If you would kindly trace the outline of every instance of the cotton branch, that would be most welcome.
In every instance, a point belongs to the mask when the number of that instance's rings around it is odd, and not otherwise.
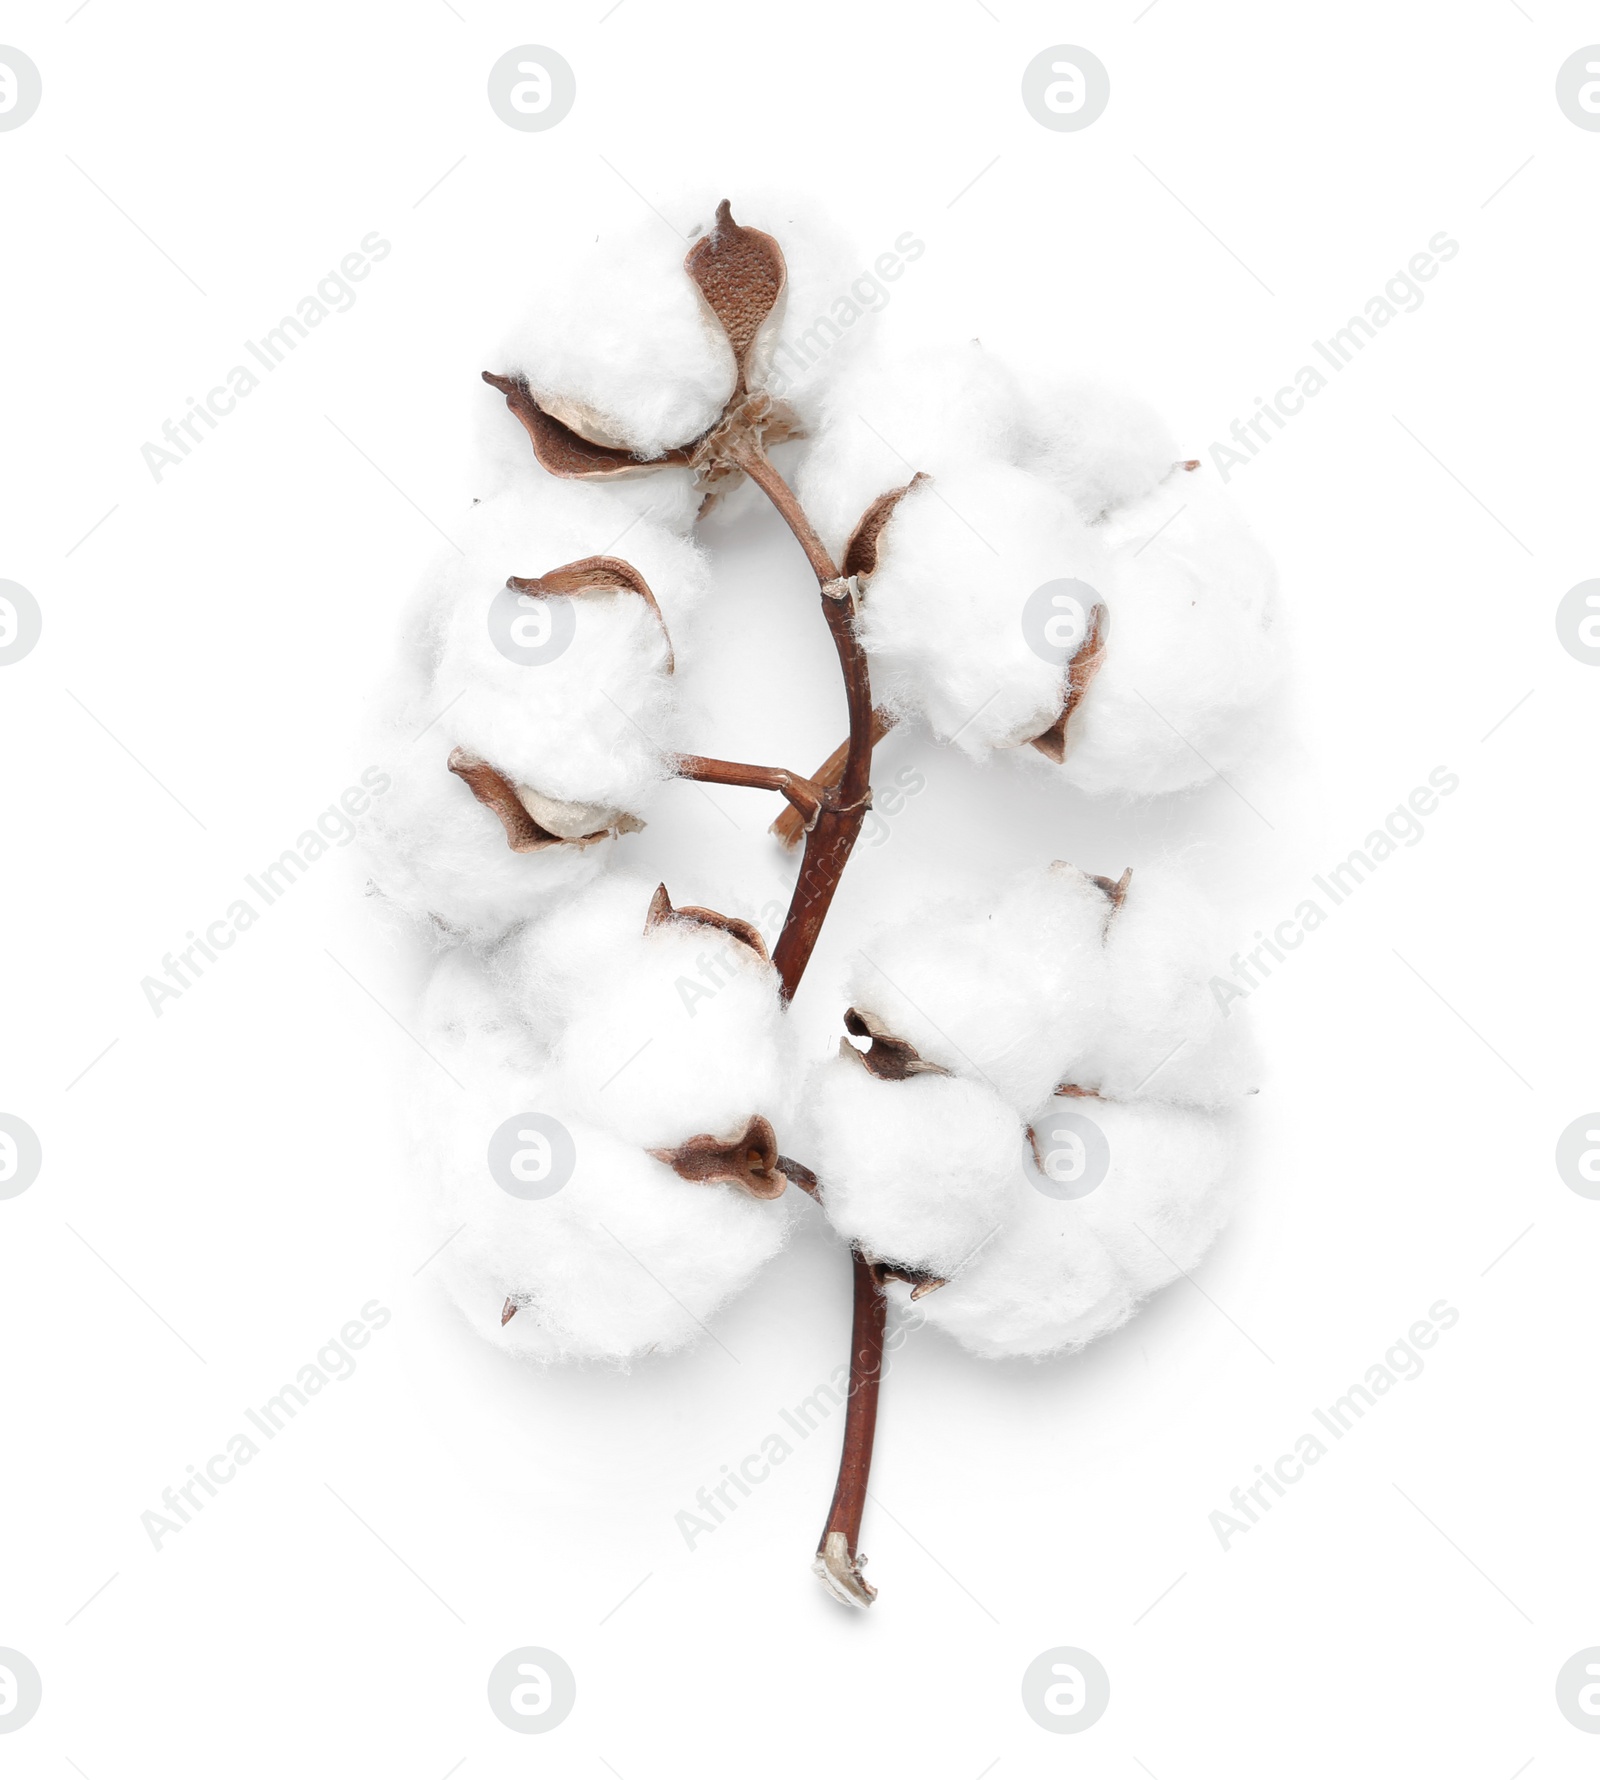
[[[814,826],[823,806],[824,787],[786,769],[744,764],[699,756],[678,756],[677,776],[696,781],[775,791],[786,797],[800,817],[803,829],[808,831]]]
[[[744,436],[730,445],[728,459],[763,490],[802,548],[818,581],[824,612],[843,672],[849,718],[849,741],[837,788],[826,794],[820,815],[810,828],[795,891],[773,956],[786,1002],[796,992],[871,801],[870,772],[873,741],[873,716],[868,662],[854,631],[854,589],[838,568],[798,500],[757,441]]]

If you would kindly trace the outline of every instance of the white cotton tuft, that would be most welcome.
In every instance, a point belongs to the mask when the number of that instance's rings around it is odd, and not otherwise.
[[[417,735],[431,715],[414,706],[412,722],[395,724],[380,735],[380,750],[393,786],[374,802],[363,824],[365,852],[374,890],[390,906],[409,919],[429,924],[437,937],[456,936],[481,947],[597,876],[618,844],[611,838],[586,847],[560,847],[519,854],[510,848],[503,825],[447,767],[448,749],[439,745],[436,730]]]
[[[728,1143],[742,1135],[752,1117],[767,1118],[784,1147],[793,1118],[795,1068],[792,1036],[772,965],[739,938],[683,915],[646,928],[654,887],[632,878],[615,879],[515,938],[497,961],[508,993],[536,1036],[551,1047],[553,1082],[573,1112],[647,1148],[672,1148],[703,1134]]]
[[[728,340],[683,265],[687,252],[713,228],[720,194],[664,200],[660,214],[562,251],[551,261],[504,348],[502,371],[524,378],[542,406],[589,439],[649,457],[693,442],[718,422],[735,388],[735,363]],[[785,289],[757,337],[747,368],[747,388],[783,399],[806,425],[816,422],[824,394],[872,331],[871,319],[889,298],[847,237],[813,199],[753,191],[732,196],[733,222],[772,235],[785,257]]]
[[[1123,904],[1108,927],[1103,956],[1107,980],[1106,1019],[1081,1083],[1116,1101],[1155,1100],[1211,1108],[1235,1105],[1258,1085],[1256,1051],[1244,1015],[1227,1016],[1213,995],[1212,979],[1226,970],[1217,917],[1188,873],[1167,862],[1134,870]]]
[[[682,266],[687,244],[654,216],[590,239],[552,242],[495,370],[525,379],[540,405],[595,442],[620,446],[642,457],[652,457],[697,438],[716,422],[735,384],[733,352]]]
[[[918,471],[935,478],[974,468],[1016,463],[1026,442],[1027,410],[1021,386],[1006,365],[976,342],[873,360],[843,378],[825,399],[821,423],[808,447],[797,480],[797,493],[829,549],[840,555],[862,514],[878,496],[909,483]]]
[[[1000,1224],[1011,1184],[1023,1166],[1023,1137],[1018,1117],[986,1087],[952,1075],[918,1074],[899,1081],[877,1079],[860,1061],[840,1055],[813,1070],[806,1089],[808,1161],[818,1175],[827,1217],[840,1233],[878,1259],[937,1274],[956,1270]]]
[[[1030,870],[1010,880],[998,896],[917,907],[863,945],[849,983],[850,1002],[874,1015],[888,1031],[912,1044],[923,1059],[983,1081],[1019,1113],[1025,1113],[1083,1065],[1104,1029],[1107,987],[1104,939],[1113,907],[1101,887],[1071,866],[1059,865],[1044,871]]]
[[[1144,499],[1169,477],[1184,474],[1178,467],[1179,449],[1166,424],[1153,408],[1134,396],[1091,379],[1070,377],[1029,384],[1029,407],[1032,436],[1025,462],[1030,469],[1070,498],[1083,518],[1092,522],[1127,503]]]
[[[1093,535],[1062,496],[1022,470],[993,467],[961,470],[912,488],[898,504],[880,540],[878,564],[862,600],[857,630],[872,660],[875,697],[898,713],[922,716],[940,740],[952,741],[973,759],[994,750],[1018,747],[1052,727],[1067,695],[1062,659],[1041,648],[1050,614],[1029,602],[1042,586],[1071,580],[1093,591],[1070,595],[1078,601],[1077,645],[1081,647],[1094,594],[1107,582],[1104,561]]]
[[[1123,1107],[1090,1099],[1063,1103],[1101,1128],[1109,1151],[1109,1168],[1097,1187],[1079,1199],[1054,1197],[1020,1174],[1014,1183],[1003,1227],[968,1269],[920,1302],[928,1321],[983,1358],[1041,1357],[1082,1346],[1122,1324],[1142,1298],[1196,1264],[1226,1216],[1225,1178],[1232,1145],[1227,1122],[1201,1113],[1160,1106]],[[1036,1120],[1034,1130],[1048,1146],[1051,1105]]]
[[[437,1228],[452,1237],[434,1267],[472,1326],[499,1347],[544,1359],[591,1359],[619,1362],[684,1346],[700,1333],[708,1317],[782,1247],[794,1218],[793,1196],[759,1202],[729,1185],[688,1182],[638,1147],[584,1122],[561,1104],[548,1079],[531,1068],[516,1027],[489,978],[468,955],[456,953],[441,960],[425,1001],[421,1037],[428,1048],[465,1086],[459,1089],[430,1063],[418,1077],[414,1101],[416,1146],[428,1168]],[[545,1197],[525,1198],[508,1193],[489,1165],[489,1140],[507,1121],[527,1112],[557,1121],[571,1142],[571,1174]],[[503,1322],[507,1301],[517,1308]]]
[[[1068,725],[1066,764],[1048,768],[1091,794],[1157,795],[1199,785],[1242,764],[1259,745],[1282,668],[1281,638],[1274,622],[1276,573],[1229,500],[1203,473],[1182,472],[1138,504],[1117,510],[1097,532],[1111,553],[1106,592],[1110,613],[1109,638],[1102,664]]]
[[[708,580],[697,546],[644,518],[629,526],[617,552],[644,578],[661,612],[634,591],[519,596],[505,589],[508,576],[532,579],[597,554],[596,543],[616,533],[616,514],[605,510],[600,491],[530,472],[527,484],[480,503],[460,525],[463,553],[442,558],[428,585],[423,619],[436,655],[433,687],[440,713],[433,733],[448,753],[457,746],[543,797],[589,808],[594,827],[606,828],[618,813],[637,815],[670,770],[678,704],[669,667],[670,643],[680,642]],[[547,824],[565,836],[570,827]]]
[[[1102,1126],[1110,1150],[1111,1167],[1100,1187],[1075,1204],[1139,1299],[1168,1284],[1198,1265],[1231,1211],[1230,1174],[1239,1143],[1235,1118],[1184,1107],[1118,1104],[1088,1100],[1077,1105]]]

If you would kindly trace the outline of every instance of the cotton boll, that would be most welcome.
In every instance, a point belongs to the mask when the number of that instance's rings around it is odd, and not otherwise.
[[[380,757],[387,761],[392,787],[373,803],[363,825],[368,865],[377,894],[407,918],[432,924],[437,935],[453,934],[482,946],[597,876],[617,844],[612,838],[586,846],[553,847],[530,853],[512,852],[502,824],[446,766],[447,752],[433,730],[417,736],[428,718],[420,715],[411,726],[397,725],[384,735]]]
[[[703,194],[691,199],[668,200],[663,209],[681,239],[677,241],[653,218],[573,249],[549,265],[503,352],[504,369],[525,379],[542,406],[589,439],[649,457],[693,442],[718,422],[735,388],[735,361],[728,340],[683,265],[689,246],[712,228],[719,197]],[[773,236],[785,260],[785,290],[758,336],[746,372],[747,388],[782,396],[802,420],[815,421],[822,393],[870,330],[862,322],[888,299],[886,289],[860,266],[854,248],[812,200],[757,193],[738,194],[731,203],[735,223]]]
[[[826,395],[820,426],[809,445],[796,483],[798,495],[828,547],[839,556],[862,514],[879,495],[906,485],[919,470],[935,478],[975,466],[1016,462],[1025,445],[1026,405],[1020,384],[1001,361],[974,342],[871,361],[845,377]]]
[[[1021,1167],[1023,1138],[1017,1116],[987,1087],[952,1075],[918,1074],[899,1081],[877,1079],[860,1061],[841,1055],[813,1070],[806,1089],[807,1160],[819,1176],[826,1214],[838,1232],[877,1258],[941,1275],[958,1268],[1001,1222],[1010,1183]]]
[[[611,477],[600,482],[560,481],[539,465],[531,449],[527,431],[497,390],[482,384],[472,410],[477,504],[482,505],[508,490],[525,490],[549,482],[578,491],[582,500],[595,503],[597,524],[586,555],[605,548],[637,514],[667,530],[685,536],[693,533],[703,497],[694,470],[685,466],[661,466],[630,476]],[[484,362],[492,367],[501,363],[496,352],[487,353]],[[626,551],[626,540],[617,547]]]
[[[1224,1016],[1210,987],[1226,953],[1214,914],[1187,873],[1166,863],[1138,868],[1133,874],[1123,904],[1108,928],[1103,955],[1108,987],[1104,1026],[1080,1085],[1093,1087],[1113,1101],[1158,1100],[1203,1107],[1233,1105],[1257,1085],[1257,1058],[1244,1015]]]
[[[1086,378],[1062,378],[1029,385],[1030,442],[1024,461],[1028,468],[1069,497],[1085,520],[1096,521],[1110,510],[1147,497],[1168,477],[1184,474],[1178,467],[1179,449],[1165,423],[1150,406],[1130,394]]]
[[[1117,511],[1097,530],[1112,553],[1106,592],[1110,613],[1109,639],[1102,663],[1068,726],[1066,764],[1048,768],[1088,792],[1152,795],[1180,790],[1231,772],[1254,752],[1265,729],[1269,701],[1281,673],[1281,641],[1274,624],[1276,574],[1228,499],[1201,473],[1185,473],[1166,482],[1148,499]],[[1030,749],[1034,764],[1044,766],[1043,757]]]
[[[919,909],[870,939],[860,952],[848,992],[855,1007],[869,1010],[894,1034],[912,1044],[924,1059],[984,1081],[1019,1113],[1032,1109],[1090,1055],[1105,1025],[1106,967],[1103,940],[1113,906],[1099,885],[1068,865],[1020,874],[997,897],[940,903]]]
[[[912,488],[899,503],[880,538],[878,564],[862,601],[857,631],[873,662],[874,695],[894,711],[925,717],[938,739],[952,741],[972,758],[1020,745],[1050,728],[1060,713],[1066,692],[1064,668],[1032,646],[1043,633],[1029,606],[1030,597],[1048,581],[1076,580],[1097,591],[1106,583],[1104,560],[1088,529],[1063,497],[1023,471],[996,466],[958,471]],[[1094,599],[1081,595],[1086,614]]]
[[[1192,1110],[1153,1105],[1127,1106],[1085,1099],[1048,1102],[1032,1124],[1042,1154],[1081,1137],[1073,1130],[1053,1131],[1051,1121],[1064,1108],[1098,1126],[1110,1159],[1102,1181],[1080,1198],[1059,1198],[1035,1185],[1037,1170],[1014,1179],[1002,1229],[970,1267],[921,1302],[927,1318],[982,1358],[1041,1357],[1075,1349],[1121,1325],[1144,1297],[1196,1265],[1223,1222],[1227,1211],[1226,1175],[1233,1149],[1229,1122]]]
[[[795,1068],[790,1028],[772,965],[741,940],[684,912],[652,920],[655,886],[634,876],[611,878],[509,939],[494,961],[505,994],[536,1041],[550,1051],[560,1092],[574,1111],[647,1148],[672,1148],[704,1133],[733,1142],[754,1116],[769,1119],[783,1142],[793,1118]]]
[[[547,1359],[591,1358],[619,1362],[684,1347],[696,1338],[724,1300],[743,1288],[782,1247],[794,1218],[793,1197],[759,1202],[729,1185],[686,1181],[642,1150],[573,1118],[569,1123],[577,1157],[572,1179],[549,1199],[513,1199],[488,1177],[480,1152],[462,1151],[464,1180],[453,1185],[447,1216],[468,1217],[467,1226],[440,1258],[451,1294],[480,1334],[509,1350]],[[502,1328],[502,1306],[509,1299],[519,1307]]]
[[[549,1078],[531,1067],[526,1043],[490,975],[467,953],[442,958],[423,1001],[421,1036],[429,1051],[465,1086],[459,1088],[430,1062],[419,1066],[414,1097],[414,1146],[426,1165],[437,1228],[452,1238],[435,1268],[471,1324],[496,1346],[546,1359],[585,1358],[617,1362],[691,1342],[724,1299],[740,1289],[782,1245],[794,1218],[793,1196],[760,1202],[727,1185],[687,1182],[643,1151],[581,1121],[558,1101]],[[527,1199],[508,1194],[488,1166],[489,1139],[512,1116],[532,1111],[558,1120],[572,1141],[571,1177],[545,1198]],[[509,1299],[518,1308],[502,1325],[503,1307]]]
[[[552,1068],[562,1094],[577,1113],[646,1148],[673,1148],[703,1133],[729,1143],[739,1138],[753,1116],[772,1122],[781,1141],[791,1120],[794,1086],[792,1046],[775,970],[746,944],[714,927],[674,918],[643,932],[642,911],[631,911],[631,920],[611,933],[604,962],[597,960],[580,1006],[555,1045]]]
[[[686,244],[655,217],[604,232],[599,241],[551,243],[496,369],[525,379],[541,406],[598,443],[616,445],[650,458],[699,437],[717,421],[736,381],[732,349],[683,268]]]
[[[644,519],[626,528],[627,562],[643,576],[661,612],[634,591],[526,597],[520,604],[513,641],[555,646],[550,658],[528,662],[508,657],[491,632],[491,611],[505,613],[507,576],[535,578],[563,565],[599,554],[616,535],[616,515],[605,513],[598,491],[547,479],[480,504],[462,528],[464,554],[443,560],[429,585],[429,622],[437,639],[434,681],[441,711],[436,732],[449,744],[487,761],[512,782],[551,798],[594,808],[598,828],[615,812],[638,813],[656,783],[668,774],[677,703],[669,672],[669,631],[681,636],[707,582],[704,561],[695,545]]]

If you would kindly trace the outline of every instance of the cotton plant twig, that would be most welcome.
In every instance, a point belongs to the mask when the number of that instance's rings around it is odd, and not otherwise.
[[[768,455],[767,445],[796,434],[794,415],[752,382],[787,280],[783,254],[773,237],[737,224],[724,200],[710,231],[690,248],[684,268],[733,350],[735,382],[719,419],[695,439],[646,460],[624,449],[581,407],[536,395],[523,378],[483,373],[527,431],[536,459],[547,472],[570,479],[609,480],[672,465],[694,469],[708,506],[723,484],[744,475],[762,491],[800,546],[817,582],[821,606],[839,660],[848,717],[848,737],[811,778],[782,768],[687,754],[677,757],[676,774],[686,779],[777,792],[791,805],[773,826],[786,845],[805,844],[791,900],[771,958],[785,1004],[797,992],[872,801],[871,756],[895,719],[873,708],[868,659],[855,631],[856,603],[877,565],[879,539],[899,502],[923,477],[878,496],[863,515],[837,563],[795,494]],[[869,1606],[877,1591],[864,1580],[858,1543],[871,1460],[882,1367],[887,1280],[904,1280],[918,1297],[946,1282],[852,1249],[853,1309],[849,1397],[837,1486],[813,1568],[835,1597],[854,1606]],[[819,1200],[825,1190],[806,1166],[778,1154],[772,1126],[755,1117],[732,1144],[707,1134],[655,1155],[686,1179],[723,1184],[761,1198],[775,1197],[791,1184]],[[538,818],[547,808],[488,764],[457,753],[449,765],[502,821],[514,850],[596,841],[624,825],[563,837]],[[507,585],[529,596],[627,591],[644,598],[660,621],[661,611],[643,577],[624,560],[600,555]],[[867,1050],[848,1047],[868,1071],[893,1079],[937,1069],[861,1010],[849,1011],[847,1029],[872,1041]],[[674,909],[663,885],[652,902],[646,926],[685,920],[715,925],[767,957],[759,934],[747,924],[702,908]],[[1081,687],[1070,682],[1061,728]],[[515,1316],[519,1301],[507,1298],[501,1322]]]
[[[685,779],[779,792],[787,798],[796,813],[799,832],[810,832],[821,812],[825,792],[831,788],[784,769],[738,763],[694,755],[678,757],[677,776]]]

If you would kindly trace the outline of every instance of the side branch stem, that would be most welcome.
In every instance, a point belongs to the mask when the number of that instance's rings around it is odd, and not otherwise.
[[[709,757],[685,755],[677,757],[677,776],[685,779],[780,792],[809,823],[814,823],[822,807],[823,788],[802,776],[785,769],[731,762]]]

